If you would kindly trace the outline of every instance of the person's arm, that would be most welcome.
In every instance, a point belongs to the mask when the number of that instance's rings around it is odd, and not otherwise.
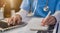
[[[27,15],[30,9],[30,0],[23,0],[21,5],[20,8],[21,10],[17,13],[15,13],[17,14],[12,17],[6,19],[6,20],[10,26],[10,24],[11,24],[15,25],[13,24],[18,24],[22,22],[22,18],[23,20]]]
[[[15,14],[19,14],[22,18],[23,19],[26,17],[30,9],[30,0],[22,0],[22,3],[20,7],[22,9],[20,11]]]
[[[60,11],[56,11],[54,15],[52,15],[56,18],[57,22],[60,22]]]
[[[28,13],[29,12],[23,9],[20,10],[20,11],[15,14],[17,14],[21,16],[23,20],[27,15]]]

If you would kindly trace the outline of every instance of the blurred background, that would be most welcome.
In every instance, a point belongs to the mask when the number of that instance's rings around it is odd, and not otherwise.
[[[21,9],[18,7],[20,7],[22,0],[0,0],[0,8],[3,7],[4,3],[5,4],[4,11],[4,17],[6,18],[11,17],[11,10],[13,10],[14,8],[15,12],[17,12]]]

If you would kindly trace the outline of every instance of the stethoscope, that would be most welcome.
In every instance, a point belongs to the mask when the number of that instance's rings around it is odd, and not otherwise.
[[[46,4],[44,8],[42,9],[46,12],[49,10],[48,1],[49,0],[46,0]],[[36,3],[35,8],[33,12],[33,13],[30,14],[30,16],[33,16],[35,13],[37,8],[38,2],[38,0],[36,0]]]

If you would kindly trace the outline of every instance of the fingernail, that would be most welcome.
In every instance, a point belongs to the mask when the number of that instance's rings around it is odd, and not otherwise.
[[[45,26],[43,25],[45,24],[41,23],[42,26]]]
[[[8,22],[8,26],[10,26],[10,24]]]
[[[47,26],[49,25],[44,25]]]

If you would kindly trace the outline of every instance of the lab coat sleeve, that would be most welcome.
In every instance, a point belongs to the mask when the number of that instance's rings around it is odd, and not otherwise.
[[[25,11],[27,10],[21,9],[20,11],[15,14],[19,14],[22,18],[22,20],[26,18],[26,17],[29,12]]]
[[[53,33],[56,33],[57,26],[60,21],[60,11],[56,11],[54,15],[52,16],[56,16],[55,17],[57,21],[54,28]]]
[[[20,7],[22,9],[20,11],[15,14],[19,14],[22,18],[22,20],[25,19],[30,9],[30,0],[22,0],[22,3]]]
[[[60,11],[56,11],[54,15],[52,16],[56,16],[55,17],[58,23],[59,21],[60,23]]]
[[[30,10],[30,0],[23,0],[21,5],[20,8],[25,10],[28,11]]]
[[[52,16],[56,16],[55,17],[57,21],[54,28],[53,33],[56,33],[57,26],[60,21],[60,11],[56,11],[54,15]]]

